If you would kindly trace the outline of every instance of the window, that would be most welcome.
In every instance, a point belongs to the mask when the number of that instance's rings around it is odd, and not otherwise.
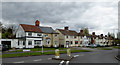
[[[36,45],[37,43],[37,45],[41,44],[41,40],[35,40],[36,41],[34,41]]]
[[[72,40],[71,43],[72,44],[73,44]]]
[[[57,41],[55,41],[55,45],[57,45]]]
[[[18,47],[20,45],[20,41],[18,41]]]
[[[37,33],[37,36],[42,36],[42,34],[41,33]]]
[[[25,41],[23,41],[23,45],[25,45]]]
[[[68,36],[65,37],[68,38]]]
[[[32,45],[32,41],[28,41],[28,45]]]
[[[28,36],[32,36],[32,32],[28,32]]]
[[[48,37],[48,34],[45,34],[45,37]]]
[[[78,44],[78,41],[75,41],[75,44]]]
[[[57,37],[57,34],[55,34],[55,37]]]
[[[46,40],[46,44],[50,44],[50,38],[47,38]]]
[[[82,41],[79,43],[82,44]]]

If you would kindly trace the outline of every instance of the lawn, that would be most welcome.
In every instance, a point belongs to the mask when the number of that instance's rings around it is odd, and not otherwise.
[[[2,57],[4,58],[15,57],[19,57],[32,56],[44,55],[55,54],[55,51],[51,51],[47,52],[44,52],[43,54],[40,52],[29,52],[21,53],[9,54],[3,54]],[[91,52],[88,50],[71,50],[71,53],[84,52]],[[67,51],[65,49],[64,51],[60,51],[60,54],[67,54]]]
[[[106,47],[94,47],[94,49],[105,50],[112,50],[112,48]]]
[[[107,48],[103,47],[99,47],[96,49],[105,50],[112,50],[112,48]]]
[[[113,46],[113,48],[118,49],[120,49],[120,47],[118,46]]]
[[[33,48],[31,49],[29,50],[31,51],[42,51],[42,48]],[[56,48],[43,48],[44,51],[55,50]],[[10,52],[23,52],[23,49],[19,49],[21,50],[9,51]],[[58,48],[60,50],[66,50],[68,48]]]

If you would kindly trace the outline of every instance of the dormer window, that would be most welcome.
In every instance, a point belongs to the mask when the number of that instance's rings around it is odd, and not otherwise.
[[[28,36],[32,36],[32,32],[28,32]]]

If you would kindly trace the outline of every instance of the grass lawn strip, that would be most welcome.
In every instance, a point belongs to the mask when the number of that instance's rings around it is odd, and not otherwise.
[[[120,47],[118,46],[113,46],[113,48],[118,49],[120,49]]]
[[[42,51],[42,48],[32,48],[34,49],[30,49],[30,51]],[[43,48],[44,51],[55,50],[55,48]],[[8,50],[9,53],[14,52],[23,52],[23,49],[19,49],[21,50],[9,51]],[[59,48],[59,50],[66,50],[68,48]]]
[[[40,52],[29,52],[21,53],[9,54],[3,54],[2,56],[3,58],[16,57],[20,57],[31,56],[44,55],[55,54],[55,51],[50,51],[52,52],[44,52],[43,54]],[[71,50],[71,53],[82,52],[91,52],[88,50]],[[66,53],[67,55],[67,51],[60,51],[60,54]]]

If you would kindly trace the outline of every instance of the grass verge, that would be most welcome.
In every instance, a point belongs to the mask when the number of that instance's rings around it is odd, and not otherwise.
[[[112,50],[112,48],[99,48],[97,49],[104,50]]]
[[[2,57],[3,58],[15,57],[19,57],[32,56],[45,55],[55,54],[55,52],[53,51],[49,51],[51,52],[44,52],[43,54],[40,52],[29,52],[21,53],[9,54],[3,54]],[[71,53],[82,52],[91,52],[88,50],[71,50]],[[60,54],[62,54],[66,53],[67,55],[67,51],[60,51]]]
[[[120,47],[119,46],[115,46],[112,48],[119,49],[120,49]]]
[[[42,51],[42,48],[33,48],[31,49],[29,50],[31,51]],[[55,50],[56,48],[43,48],[44,51]],[[19,49],[21,50],[9,51],[10,53],[13,52],[23,52],[23,49]],[[58,48],[60,50],[66,50],[68,48]]]

